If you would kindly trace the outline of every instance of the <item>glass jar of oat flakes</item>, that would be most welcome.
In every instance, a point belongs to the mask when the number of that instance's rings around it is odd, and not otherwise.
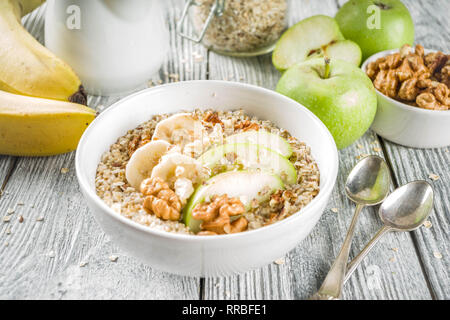
[[[287,26],[288,0],[187,0],[182,16],[177,27],[179,33],[184,37],[196,42],[200,42],[204,45],[217,53],[234,56],[249,57],[268,53],[273,50],[276,42]],[[183,32],[182,28],[184,21],[189,16],[195,32],[193,36]]]

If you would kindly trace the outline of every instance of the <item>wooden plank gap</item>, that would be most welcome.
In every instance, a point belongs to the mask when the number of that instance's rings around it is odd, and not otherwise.
[[[205,300],[205,278],[201,277],[203,278],[200,278],[199,295],[199,300]]]
[[[4,179],[0,188],[0,198],[1,198],[8,182],[10,178],[15,170],[18,161],[18,157],[14,157],[12,162],[9,167],[6,175]]]
[[[206,67],[206,79],[209,80],[210,80],[210,55],[211,51],[209,48],[207,51],[206,58],[207,56]]]

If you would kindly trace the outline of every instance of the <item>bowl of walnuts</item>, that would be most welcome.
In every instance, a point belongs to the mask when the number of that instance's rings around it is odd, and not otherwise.
[[[366,60],[362,67],[373,83],[377,93],[378,101],[377,113],[372,128],[376,133],[386,139],[401,145],[418,148],[436,148],[450,146],[450,55],[436,50],[428,50],[419,45],[414,48],[405,44],[401,49],[383,51],[372,56]]]

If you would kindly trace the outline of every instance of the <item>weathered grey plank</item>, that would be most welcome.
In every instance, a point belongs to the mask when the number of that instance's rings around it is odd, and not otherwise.
[[[310,236],[286,256],[284,264],[278,265],[274,264],[240,275],[223,278],[205,279],[204,295],[206,299],[306,299],[317,290],[339,251],[352,216],[354,205],[347,200],[342,192],[346,177],[351,168],[357,161],[357,157],[366,154],[375,154],[382,155],[376,136],[369,132],[352,146],[340,152],[340,173],[332,199],[323,217]],[[392,234],[387,236],[365,261],[346,285],[343,297],[352,299],[431,299],[411,239],[408,235]],[[225,57],[209,52],[210,79],[222,79],[246,82],[273,89],[279,78],[279,74],[271,65],[270,55],[257,58],[240,59]],[[294,1],[290,19],[291,24],[314,14],[324,14],[333,15],[337,9],[335,1]],[[353,257],[365,245],[380,226],[375,209],[368,209],[360,218],[352,252]],[[339,208],[338,213],[331,212],[331,208]]]
[[[199,299],[199,279],[178,277],[154,270],[121,252],[98,227],[90,213],[79,190],[74,170],[74,152],[65,155],[43,158],[19,158],[14,171],[5,187],[5,194],[0,203],[1,218],[10,207],[15,209],[10,222],[0,223],[0,299],[32,299],[36,298],[69,299]],[[172,51],[160,74],[154,76],[154,80],[169,80],[167,75],[178,70],[177,60],[182,52],[178,46],[182,45],[187,58],[191,63],[193,72],[185,75],[185,79],[206,78],[206,61],[194,63],[190,53],[194,50],[201,50],[187,43],[181,43],[172,31],[171,42]],[[42,14],[34,13],[27,18],[37,17],[37,21],[26,21],[25,25],[42,40]],[[121,98],[117,97],[89,97],[88,102],[91,107],[101,106],[99,111]],[[167,20],[173,31],[177,10],[168,12]],[[2,157],[6,160],[0,163],[1,172],[6,171],[11,159]],[[110,255],[118,255],[117,263],[109,260]],[[61,173],[61,168],[69,168],[69,173]],[[21,224],[18,216],[23,216],[24,220]],[[85,267],[81,267],[79,263],[86,263]],[[43,216],[43,221],[36,220]],[[176,2],[178,9],[180,1]]]
[[[450,293],[449,280],[450,257],[448,256],[450,239],[450,230],[449,226],[450,214],[450,203],[449,199],[450,187],[450,170],[448,166],[450,162],[450,156],[449,149],[418,150],[402,147],[386,141],[385,142],[386,149],[392,166],[395,170],[395,178],[398,184],[401,185],[413,180],[423,179],[428,181],[433,185],[435,193],[435,200],[434,209],[429,220],[432,224],[431,228],[421,228],[414,232],[414,239],[427,276],[429,279],[435,297],[439,299],[450,299]],[[430,178],[430,174],[435,174],[439,176],[439,179],[435,181]]]
[[[438,299],[450,299],[449,277],[450,263],[450,229],[449,225],[450,215],[450,147],[438,149],[413,149],[400,146],[390,142],[384,141],[388,157],[395,172],[394,176],[399,185],[418,179],[425,179],[433,184],[435,192],[435,200],[434,211],[430,217],[432,228],[421,228],[414,232],[414,240],[434,296]],[[425,47],[450,52],[450,26],[448,22],[448,12],[450,12],[450,2],[443,0],[437,1],[425,0],[417,1],[409,0],[404,3],[409,9],[415,22],[416,32],[416,43],[420,43]],[[430,178],[430,174],[437,174],[440,178],[435,181]]]

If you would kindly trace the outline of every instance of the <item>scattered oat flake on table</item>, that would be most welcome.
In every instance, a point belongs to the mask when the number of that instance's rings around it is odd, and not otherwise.
[[[110,257],[109,255],[109,260],[112,262],[117,262],[118,258],[119,257],[115,255],[111,255]]]
[[[427,228],[431,228],[432,227],[432,223],[430,221],[426,220],[423,224],[424,227]]]
[[[285,259],[284,258],[280,258],[278,259],[277,259],[273,262],[278,265],[283,265],[285,263]]]
[[[436,251],[433,252],[434,257],[438,259],[442,259],[442,254],[440,252]]]
[[[395,260],[394,256],[393,258],[392,256],[389,260],[390,262],[394,262]]]
[[[331,211],[335,213],[337,213],[339,211],[338,208],[332,208]]]
[[[41,216],[37,218],[36,221],[40,221],[39,222],[44,220],[44,218],[45,217]]]
[[[81,262],[80,262],[79,266],[81,267],[85,267],[88,263],[89,262],[83,262],[85,261]]]
[[[10,214],[14,213],[15,211],[16,210],[12,208],[8,208],[6,213],[9,215]]]
[[[393,250],[391,251],[398,252],[398,248],[396,247],[390,249]]]
[[[22,206],[25,204],[22,202],[18,202],[17,204],[18,206]]]
[[[9,235],[11,234],[11,230],[9,227],[6,231],[6,234]]]
[[[360,149],[363,149],[365,147],[361,144],[359,144],[356,146]]]
[[[64,174],[68,173],[69,172],[69,168],[67,168],[63,167],[65,168],[61,168],[61,173]]]
[[[5,242],[5,245],[6,247],[9,246],[9,242]]]
[[[438,175],[431,173],[433,174],[429,174],[429,178],[434,181],[437,181],[440,177]]]
[[[377,147],[373,147],[373,151],[376,152],[381,152],[381,148]]]
[[[49,251],[51,252],[47,253],[47,256],[50,258],[54,258],[55,256],[55,252],[53,251]]]
[[[9,222],[11,218],[10,216],[4,216],[3,218],[3,222]]]

